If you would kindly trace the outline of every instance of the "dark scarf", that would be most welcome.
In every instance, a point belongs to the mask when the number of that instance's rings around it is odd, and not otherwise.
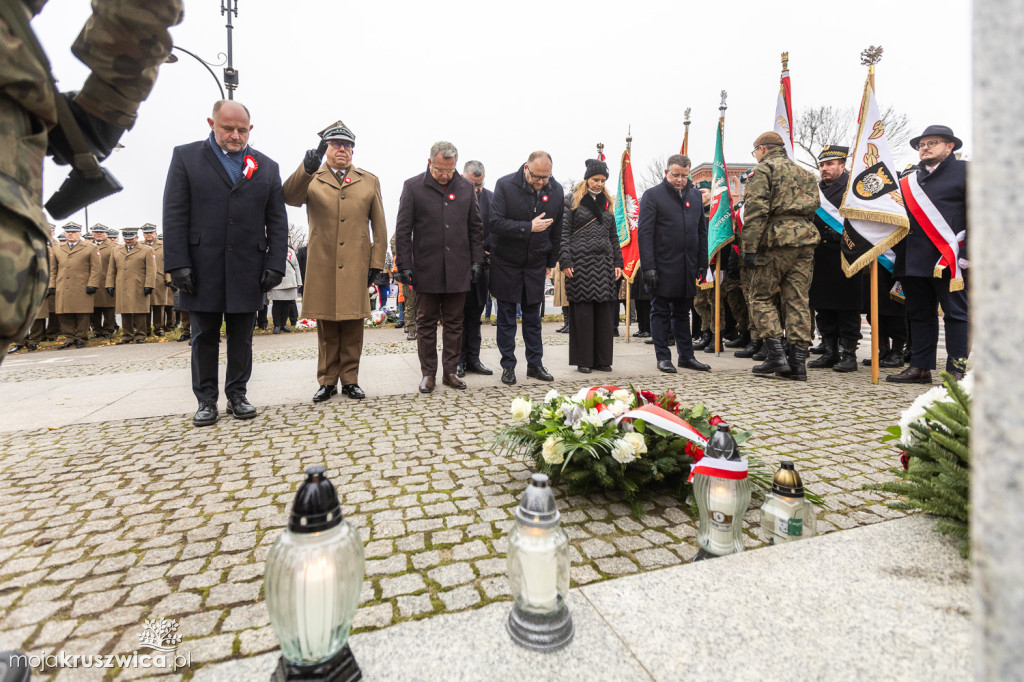
[[[599,194],[596,199],[588,190],[581,200],[579,206],[584,207],[592,214],[595,219],[600,220],[603,212],[607,207],[607,201],[603,195]]]
[[[225,153],[217,144],[213,131],[211,131],[209,138],[209,143],[216,156],[219,160],[229,175],[233,183],[237,184],[242,175],[243,158],[248,147],[238,152],[231,152]]]

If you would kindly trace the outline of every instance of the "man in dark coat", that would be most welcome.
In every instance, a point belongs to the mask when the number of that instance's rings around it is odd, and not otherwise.
[[[516,384],[515,365],[516,305],[521,304],[523,337],[526,348],[527,376],[544,381],[552,381],[554,377],[542,366],[543,350],[541,335],[541,306],[544,301],[544,285],[557,261],[564,199],[562,186],[552,177],[552,159],[546,151],[534,151],[519,170],[498,180],[493,194],[490,213],[491,245],[490,291],[497,301],[497,344],[502,356],[502,382],[508,385]]]
[[[842,267],[842,237],[845,220],[838,213],[850,177],[845,167],[849,147],[826,144],[818,157],[820,180],[821,206],[814,216],[814,223],[822,240],[815,249],[812,280],[809,295],[810,306],[815,312],[816,323],[823,340],[824,352],[821,357],[808,363],[809,368],[830,368],[840,372],[851,372],[857,369],[856,351],[860,338],[863,278],[859,274],[847,278]]]
[[[474,183],[482,226],[482,234],[484,257],[484,268],[478,280],[472,283],[470,291],[467,295],[463,311],[463,330],[461,355],[456,371],[459,378],[464,377],[466,372],[484,375],[493,375],[492,370],[483,365],[479,355],[482,341],[481,328],[481,316],[489,299],[489,289],[490,219],[489,214],[492,192],[484,188],[485,172],[484,166],[480,161],[472,160],[464,165],[463,177]]]
[[[466,384],[455,373],[461,350],[464,300],[471,284],[479,279],[483,269],[482,226],[473,183],[460,176],[456,169],[458,151],[451,142],[439,141],[431,147],[427,171],[405,181],[399,205],[396,230],[398,278],[401,283],[415,286],[419,297],[417,314],[418,348],[422,377],[419,387],[421,393],[431,393],[435,388],[437,365],[436,335],[439,316],[443,324],[442,382],[451,388],[466,389]]]
[[[968,352],[968,304],[966,288],[967,270],[970,264],[967,258],[967,163],[956,158],[954,152],[963,145],[949,127],[932,125],[909,143],[919,152],[920,170],[901,179],[901,188],[910,222],[908,236],[894,248],[896,258],[894,275],[901,281],[906,298],[907,314],[909,319],[912,356],[909,367],[900,374],[887,377],[887,381],[899,383],[931,383],[931,370],[935,368],[938,337],[938,305],[943,309],[947,353],[946,370],[958,378],[962,377]]]
[[[248,110],[236,101],[218,101],[208,122],[212,132],[207,139],[174,148],[166,183],[163,205],[165,271],[170,273],[173,286],[180,291],[180,306],[190,313],[193,390],[200,405],[192,421],[198,427],[217,422],[219,328],[224,320],[227,336],[227,364],[225,386],[229,413],[240,419],[256,417],[256,409],[246,400],[246,386],[252,370],[252,332],[257,311],[263,306],[264,294],[281,282],[285,268],[288,228],[278,166],[273,160],[247,145],[251,124]]]
[[[679,367],[710,372],[710,366],[695,360],[690,329],[689,313],[696,290],[696,280],[707,267],[707,242],[708,222],[703,209],[701,193],[693,185],[689,178],[691,163],[686,155],[676,154],[668,158],[663,182],[645,192],[640,201],[638,223],[638,241],[643,282],[652,295],[651,310],[651,330],[655,347],[658,370],[676,374],[667,340],[671,325],[676,342]]]

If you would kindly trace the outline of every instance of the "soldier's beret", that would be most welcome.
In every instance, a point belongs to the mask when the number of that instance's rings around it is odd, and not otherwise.
[[[355,140],[354,134],[340,119],[328,126],[323,130],[318,133],[324,141],[336,140],[348,141],[354,144]]]
[[[769,146],[773,145],[780,146],[784,145],[783,137],[776,132],[770,131],[761,134],[756,139],[754,143],[754,148],[764,145]]]
[[[845,146],[835,145],[825,145],[817,158],[818,162],[833,159],[845,160],[847,157],[849,152],[849,148]]]

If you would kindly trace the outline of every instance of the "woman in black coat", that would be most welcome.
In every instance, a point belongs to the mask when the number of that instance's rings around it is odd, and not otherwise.
[[[588,160],[584,181],[579,183],[567,200],[563,214],[559,262],[565,277],[566,294],[570,304],[570,327],[569,364],[578,366],[579,372],[588,373],[593,369],[611,371],[613,352],[613,336],[617,323],[618,293],[623,263],[614,216],[611,212],[612,201],[605,188],[608,177],[608,166],[602,161]]]

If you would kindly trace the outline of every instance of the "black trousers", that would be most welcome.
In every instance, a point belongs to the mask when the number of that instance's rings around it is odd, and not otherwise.
[[[252,336],[255,312],[229,313],[190,311],[191,333],[191,361],[193,392],[198,400],[216,400],[218,396],[218,359],[221,322],[225,322],[227,339],[227,363],[224,392],[227,397],[245,396],[247,384],[252,372]]]
[[[858,341],[862,339],[861,326],[861,316],[859,310],[816,309],[815,317],[818,330],[822,337],[832,337],[841,339]]]
[[[947,355],[946,370],[963,369],[957,367],[957,361],[966,359],[968,355],[968,330],[969,310],[966,290],[949,292],[949,273],[947,269],[942,278],[922,277],[900,277],[904,290],[912,340],[912,353],[910,365],[915,368],[931,370],[936,368],[938,336],[938,305],[943,308]]]
[[[272,310],[271,315],[274,327],[283,327],[287,325],[291,307],[295,303],[290,300],[273,300],[271,306]]]
[[[650,333],[651,302],[648,300],[636,299],[635,303],[638,332],[645,332]]]
[[[613,333],[617,323],[618,301],[609,302],[573,302],[570,308],[569,364],[584,367],[612,366],[613,356]]]
[[[517,362],[515,354],[516,320],[516,312],[517,302],[497,301],[497,318],[496,341],[501,354],[501,367],[506,368],[514,368]],[[522,334],[526,349],[526,358],[528,367],[542,367],[543,353],[541,330],[541,303],[526,304],[525,295],[520,305],[522,310]]]
[[[654,296],[651,302],[651,331],[655,347],[656,359],[660,361],[672,361],[671,353],[667,341],[670,330],[674,335],[679,359],[694,359],[691,334],[687,332],[692,328],[689,316],[692,307],[693,299],[685,297],[673,298]]]
[[[481,326],[481,316],[485,306],[479,303],[479,298],[472,290],[466,297],[463,312],[463,330],[460,359],[459,363],[479,362],[482,339]]]
[[[108,307],[95,307],[91,317],[92,330],[98,334],[107,334],[112,335],[117,329],[114,306]]]

